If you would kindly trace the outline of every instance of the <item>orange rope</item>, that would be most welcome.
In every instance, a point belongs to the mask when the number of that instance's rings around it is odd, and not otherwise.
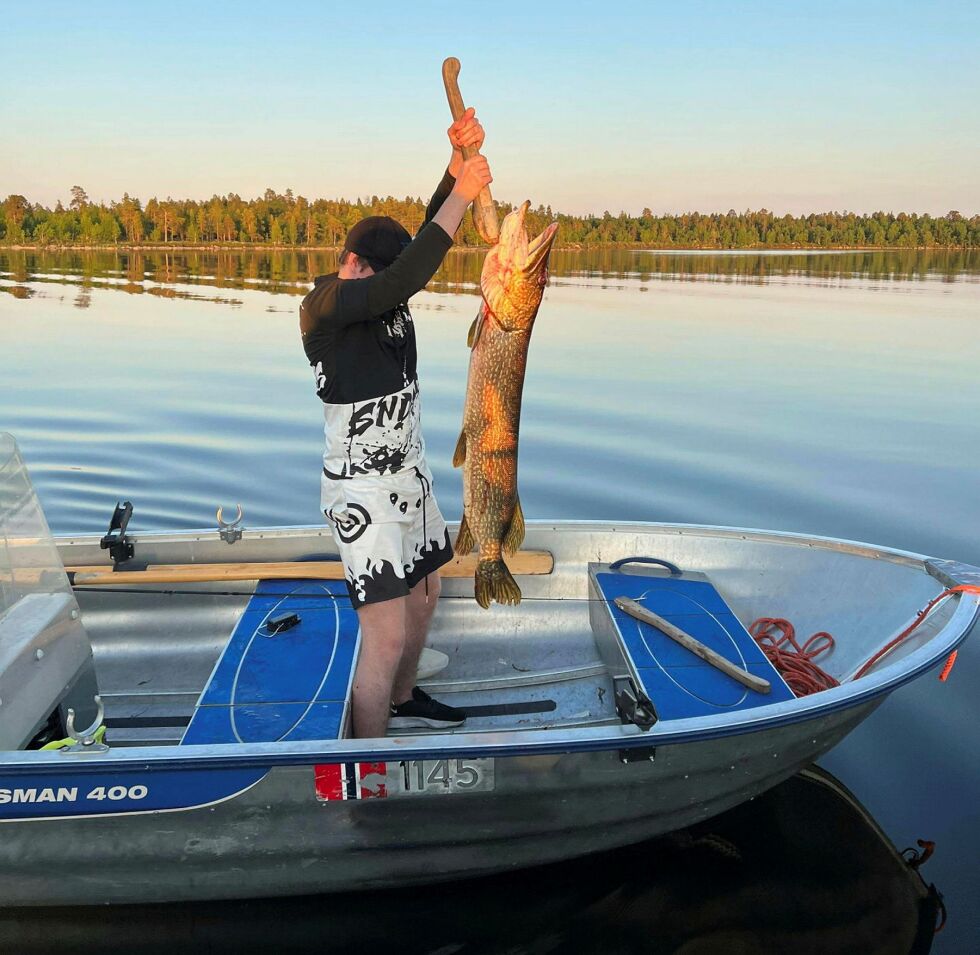
[[[861,667],[855,674],[853,679],[860,678],[880,659],[908,637],[925,619],[934,607],[941,601],[954,593],[969,593],[980,594],[980,585],[960,585],[949,588],[930,601],[917,615],[913,623],[878,651],[867,661]]]
[[[797,642],[793,625],[787,619],[763,617],[753,622],[749,628],[749,632],[797,697],[803,696],[840,685],[837,680],[813,662],[816,657],[832,649],[835,645],[833,637],[824,631],[813,634],[802,646]],[[920,625],[939,602],[954,594],[961,593],[980,594],[980,585],[959,585],[947,589],[929,602],[917,615],[912,624],[881,648],[860,667],[852,679],[860,678],[883,657],[908,637]],[[957,656],[955,649],[948,658],[939,679],[945,682]]]
[[[763,618],[753,621],[748,630],[797,698],[839,685],[838,681],[815,663],[814,658],[834,648],[834,639],[829,633],[821,631],[812,635],[802,646],[797,642],[793,625],[784,618]]]

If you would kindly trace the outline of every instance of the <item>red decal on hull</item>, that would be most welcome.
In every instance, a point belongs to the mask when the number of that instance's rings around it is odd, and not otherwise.
[[[386,774],[386,763],[357,763],[357,778],[359,782],[358,795],[359,799],[372,798],[384,798],[388,797]]]
[[[316,795],[319,800],[329,801],[346,799],[346,766],[342,764],[314,765],[315,787]]]
[[[377,798],[385,798],[389,795],[386,776],[387,767],[386,763],[364,763],[324,764],[314,766],[315,791],[318,800],[325,801]]]

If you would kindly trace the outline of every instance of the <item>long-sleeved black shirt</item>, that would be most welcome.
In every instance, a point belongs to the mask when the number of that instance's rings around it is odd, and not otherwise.
[[[300,325],[305,353],[315,371],[317,395],[326,403],[348,403],[389,394],[411,385],[416,379],[417,355],[414,328],[406,302],[429,282],[452,244],[452,238],[431,220],[454,187],[455,180],[447,171],[428,204],[425,221],[414,239],[390,266],[365,279],[343,280],[335,273],[315,278],[315,285],[300,305]]]
[[[421,465],[424,455],[418,394],[416,340],[407,300],[427,284],[452,244],[452,238],[432,219],[456,183],[447,171],[427,206],[425,222],[414,239],[388,268],[364,279],[341,280],[336,272],[319,278],[300,306],[300,324],[305,352],[315,372],[317,394],[324,403],[326,448],[324,455],[324,475],[331,481],[392,474]]]

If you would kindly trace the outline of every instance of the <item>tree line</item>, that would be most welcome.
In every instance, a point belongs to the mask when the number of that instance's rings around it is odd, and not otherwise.
[[[205,200],[151,199],[144,204],[126,193],[120,201],[93,204],[80,186],[74,186],[67,209],[60,201],[51,209],[12,193],[0,206],[0,244],[45,246],[147,244],[171,246],[236,244],[281,247],[337,247],[353,224],[370,215],[391,215],[413,233],[424,220],[426,201],[419,197],[309,200],[288,190],[282,195],[268,188],[261,198],[246,200],[234,193]],[[640,246],[651,248],[725,249],[758,248],[980,248],[980,214],[968,218],[955,211],[935,217],[928,214],[835,212],[779,216],[767,210],[703,214],[654,215],[648,207],[639,215],[569,215],[541,206],[528,213],[528,229],[535,234],[552,221],[560,222],[560,243],[565,246]],[[480,246],[480,240],[468,213],[456,240],[462,246]],[[496,203],[501,216],[512,210],[507,203]]]

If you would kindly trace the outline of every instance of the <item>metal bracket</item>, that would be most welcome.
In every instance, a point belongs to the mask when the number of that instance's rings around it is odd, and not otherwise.
[[[100,545],[101,549],[108,549],[114,568],[132,558],[134,554],[134,543],[127,536],[126,529],[133,512],[133,505],[129,500],[121,504],[117,501],[107,533],[101,538]]]
[[[89,727],[81,731],[76,731],[74,723],[75,719],[75,712],[73,708],[67,710],[66,726],[68,737],[74,741],[74,745],[62,748],[60,752],[68,754],[96,753],[103,754],[109,752],[109,746],[101,740],[104,738],[104,705],[100,696],[95,694],[94,701],[98,707],[95,719]]]
[[[632,724],[637,726],[644,732],[649,730],[656,723],[658,719],[654,705],[647,695],[637,688],[631,677],[626,676],[614,677],[614,698],[617,712],[623,724]]]
[[[243,509],[241,504],[236,504],[237,512],[235,519],[229,523],[223,520],[223,508],[219,505],[216,514],[219,535],[222,540],[229,544],[232,544],[241,539],[243,529],[241,525],[243,517]]]
[[[656,755],[656,747],[637,747],[619,750],[619,758],[622,763],[627,764],[642,761],[654,762]]]

